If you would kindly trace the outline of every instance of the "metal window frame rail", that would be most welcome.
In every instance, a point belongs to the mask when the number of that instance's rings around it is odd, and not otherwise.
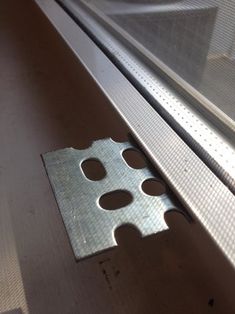
[[[136,89],[133,85],[117,68],[112,62],[74,21],[57,2],[45,0],[35,0],[36,2],[65,41],[83,65],[127,125],[145,152],[184,205],[190,212],[204,227],[234,267],[235,265],[235,197],[229,189],[208,167],[198,156],[180,137],[167,123],[140,93]]]
[[[109,18],[87,0],[57,0],[95,42],[108,56],[149,102],[171,126],[204,161],[229,188],[235,195],[235,122],[227,116],[220,110],[162,62],[155,56]]]

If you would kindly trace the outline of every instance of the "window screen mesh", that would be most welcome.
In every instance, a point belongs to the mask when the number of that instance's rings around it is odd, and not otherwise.
[[[89,0],[83,1],[93,5],[105,14],[121,27],[164,63],[207,98],[231,118],[235,121],[235,107],[234,103],[235,99],[235,0],[121,0]],[[70,0],[74,3],[79,3],[79,0]]]

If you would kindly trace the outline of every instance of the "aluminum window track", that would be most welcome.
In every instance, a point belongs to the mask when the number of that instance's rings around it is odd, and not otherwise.
[[[181,138],[138,91],[132,84],[63,9],[57,2],[44,0],[35,0],[68,45],[93,78],[114,107],[129,127],[135,137],[158,170],[186,207],[201,223],[210,235],[233,265],[235,265],[235,196],[229,189]],[[226,143],[227,147],[232,150],[232,145]]]
[[[186,87],[183,89],[189,91],[193,94],[199,94],[195,89],[188,84],[159,60],[145,49],[120,27],[91,4],[85,4],[85,0],[80,0],[83,4],[78,7],[76,0],[58,0],[70,13],[73,12],[73,17],[82,25],[92,38],[104,51],[124,74],[147,99],[151,104],[171,126],[187,143],[194,150],[231,190],[235,194],[235,152],[234,145],[235,123],[213,104],[209,104],[204,98],[202,103],[191,97],[189,102],[178,92],[179,85],[172,87],[166,82],[155,72],[156,66],[161,67],[164,72],[169,74],[169,78],[172,77],[172,82],[179,82]],[[150,59],[152,67],[146,65]],[[207,110],[209,108],[212,110],[213,114]],[[139,50],[140,55],[136,54]],[[186,96],[190,96],[188,92]],[[193,107],[194,100],[196,102]]]

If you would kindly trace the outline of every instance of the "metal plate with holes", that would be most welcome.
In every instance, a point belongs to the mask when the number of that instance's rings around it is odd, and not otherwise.
[[[142,185],[146,180],[155,178],[148,168],[138,169],[134,169],[129,166],[124,159],[123,152],[134,147],[129,143],[117,143],[110,139],[105,139],[94,142],[90,148],[83,150],[78,150],[71,148],[64,149],[44,154],[43,158],[67,231],[69,235],[76,258],[80,259],[107,249],[116,246],[114,234],[115,229],[124,224],[130,224],[138,228],[142,235],[145,236],[153,234],[168,228],[164,220],[164,213],[169,210],[175,208],[168,195],[164,194],[159,196],[151,196],[142,191]],[[100,180],[93,181],[87,178],[83,170],[83,164],[88,161],[97,160],[101,162],[107,174]],[[101,199],[106,196],[110,196],[116,192],[119,193],[121,197],[131,196],[131,200],[126,206],[113,210],[108,210],[101,207]]]

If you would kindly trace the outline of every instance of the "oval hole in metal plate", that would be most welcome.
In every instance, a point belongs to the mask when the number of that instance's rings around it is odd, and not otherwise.
[[[133,149],[127,149],[122,152],[122,155],[127,164],[132,168],[137,169],[141,169],[145,167],[146,167],[146,161],[142,153],[137,150]]]
[[[142,189],[145,194],[152,196],[159,196],[165,193],[166,192],[165,185],[160,181],[153,178],[152,179],[148,179],[143,182],[141,186]]]
[[[116,190],[107,193],[101,196],[99,200],[99,203],[102,208],[108,210],[115,210],[124,207],[128,205],[133,201],[133,197],[131,193],[125,190]]]
[[[101,162],[97,159],[93,158],[91,158],[82,162],[81,167],[84,174],[89,180],[96,181],[103,179],[106,175],[107,174],[105,169]]]

